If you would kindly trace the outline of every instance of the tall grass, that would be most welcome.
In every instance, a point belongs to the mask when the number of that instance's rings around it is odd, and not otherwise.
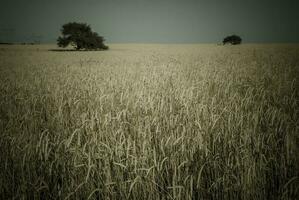
[[[0,54],[0,199],[12,199],[294,199],[298,196],[299,174],[298,97],[299,45],[245,45],[237,47],[227,47],[207,45],[113,45],[109,52],[49,52],[45,46],[38,50],[32,47],[25,49],[14,47],[1,48]]]

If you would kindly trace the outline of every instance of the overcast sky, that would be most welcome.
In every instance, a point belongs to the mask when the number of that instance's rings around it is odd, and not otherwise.
[[[1,0],[0,13],[0,41],[29,42],[35,40],[40,40],[43,42],[55,42],[59,34],[61,26],[65,23],[70,22],[85,22],[91,25],[92,29],[105,37],[107,43],[126,43],[130,42],[155,43],[214,43],[221,42],[224,36],[231,34],[237,34],[241,36],[245,42],[299,42],[299,0]]]

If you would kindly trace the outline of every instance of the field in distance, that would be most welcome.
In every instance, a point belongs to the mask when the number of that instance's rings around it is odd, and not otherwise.
[[[109,51],[60,51],[53,45],[0,45],[0,199],[40,199],[180,199],[293,199],[298,196],[299,174],[298,158],[299,142],[298,132],[299,45],[293,44],[247,44],[236,46],[226,46],[207,44],[190,45],[168,44],[111,44]]]

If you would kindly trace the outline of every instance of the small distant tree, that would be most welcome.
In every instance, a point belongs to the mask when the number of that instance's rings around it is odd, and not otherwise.
[[[85,49],[86,50],[107,50],[108,48],[109,47],[104,44],[104,39],[103,37],[98,35],[97,33],[92,31],[90,26],[84,23],[80,23],[72,22],[63,25],[61,31],[62,36],[59,36],[57,40],[57,45],[64,48],[70,45],[74,46],[77,50]]]
[[[225,37],[223,41],[223,45],[228,44],[237,45],[242,43],[242,40],[240,36],[236,35],[233,35]]]

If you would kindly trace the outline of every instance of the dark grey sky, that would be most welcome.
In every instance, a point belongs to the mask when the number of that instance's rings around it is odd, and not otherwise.
[[[178,43],[202,43],[217,42],[221,41],[223,37],[229,34],[238,34],[242,36],[245,42],[299,42],[299,0],[25,0],[1,0],[0,13],[0,40],[21,42],[25,41],[40,40],[44,42],[54,42],[58,36],[61,25],[67,22],[85,22],[91,25],[93,30],[104,36],[108,42],[133,42]]]

